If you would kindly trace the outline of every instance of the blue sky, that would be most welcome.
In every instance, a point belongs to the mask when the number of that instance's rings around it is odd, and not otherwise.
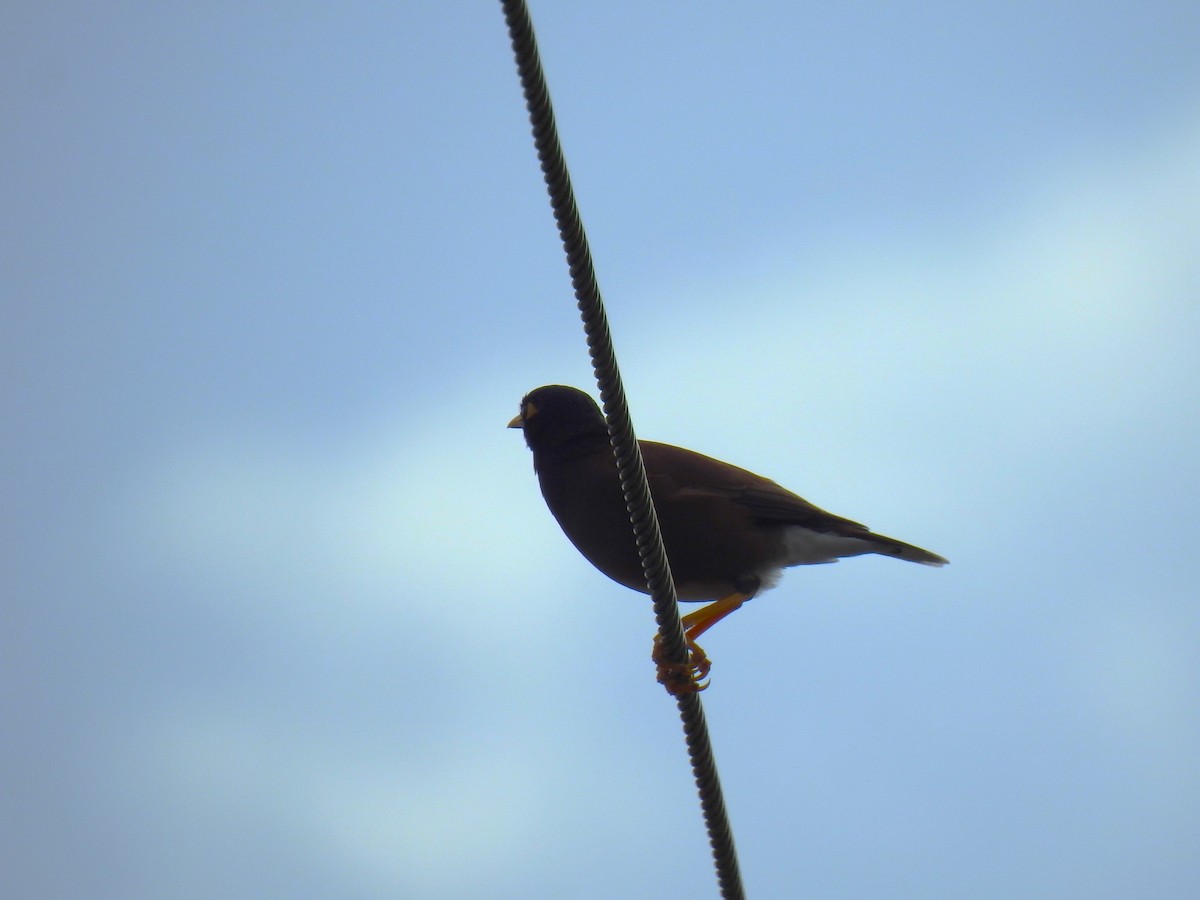
[[[589,569],[544,510],[520,435],[503,428],[526,389],[554,381],[591,387],[590,368],[535,158],[498,4],[11,4],[0,11],[3,364],[3,769],[6,896],[571,898],[716,895],[674,705],[653,681],[650,605]],[[942,571],[871,558],[793,571],[707,638],[715,666],[705,702],[750,895],[768,897],[1179,897],[1200,880],[1200,615],[1196,545],[1200,312],[1200,8],[1186,3],[793,4],[534,4],[532,13],[640,435],[693,447],[768,475],[824,507],[950,557]]]

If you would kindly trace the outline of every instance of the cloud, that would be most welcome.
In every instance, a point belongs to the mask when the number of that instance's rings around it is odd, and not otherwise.
[[[411,411],[420,423],[398,420],[395,414],[365,423],[340,441],[315,443],[268,433],[224,433],[169,450],[146,465],[151,470],[125,529],[129,547],[149,547],[214,579],[256,583],[265,602],[287,604],[297,614],[327,601],[333,585],[344,615],[358,619],[406,612],[451,624],[470,619],[480,627],[463,638],[477,641],[490,626],[533,626],[552,600],[532,589],[555,574],[538,546],[553,524],[544,513],[520,436],[503,428],[508,407],[492,408],[486,395],[442,397],[430,408]],[[505,604],[500,599],[519,585],[521,603]]]

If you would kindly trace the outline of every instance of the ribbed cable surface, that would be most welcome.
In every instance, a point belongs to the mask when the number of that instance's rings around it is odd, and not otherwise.
[[[674,586],[648,484],[639,445],[635,437],[601,295],[558,134],[528,8],[524,0],[501,0],[531,121],[534,141],[565,253],[613,446],[616,463],[645,573],[666,658],[686,665],[688,658]],[[736,853],[701,701],[697,693],[680,695],[677,702],[712,851],[722,897],[734,900],[745,898]]]

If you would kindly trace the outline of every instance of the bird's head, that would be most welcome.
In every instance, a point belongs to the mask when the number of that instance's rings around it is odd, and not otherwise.
[[[598,442],[608,443],[608,432],[602,412],[591,396],[575,388],[562,385],[548,385],[531,390],[521,401],[520,412],[508,423],[508,427],[522,429],[528,446],[535,453],[535,464],[541,456],[560,453],[571,455],[584,449],[592,450]]]

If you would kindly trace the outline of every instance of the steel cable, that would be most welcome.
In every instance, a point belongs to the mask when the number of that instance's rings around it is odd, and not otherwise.
[[[564,250],[613,447],[619,475],[653,605],[665,659],[687,666],[688,658],[675,589],[647,481],[641,453],[634,431],[587,239],[577,207],[558,133],[527,4],[522,0],[501,0],[531,123],[534,141]],[[722,897],[734,900],[745,898],[736,853],[701,700],[695,692],[676,697]]]

